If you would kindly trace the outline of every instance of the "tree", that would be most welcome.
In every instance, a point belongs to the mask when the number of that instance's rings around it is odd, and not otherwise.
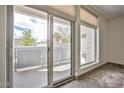
[[[54,33],[53,36],[56,42],[60,44],[63,43],[61,44],[68,45],[69,40],[69,36],[67,32],[68,32],[68,28],[64,28],[60,26],[57,27],[57,32]]]
[[[56,32],[55,32],[53,36],[56,42],[59,43],[60,43],[62,37],[60,33]]]
[[[31,32],[30,28],[29,30],[24,30],[26,31],[22,32],[23,36],[21,40],[21,44],[25,46],[29,46],[36,45],[36,39],[33,38]]]
[[[69,39],[68,28],[57,27],[59,28],[58,29],[61,35],[61,41],[64,45],[68,45],[69,41]]]

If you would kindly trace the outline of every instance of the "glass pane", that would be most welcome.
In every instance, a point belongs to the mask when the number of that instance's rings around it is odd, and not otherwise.
[[[23,14],[15,12],[14,15],[14,34],[13,38],[14,44],[13,43],[14,59],[14,63],[13,61],[14,69],[13,67],[14,77],[13,75],[14,79],[14,87],[42,87],[47,85],[47,14],[41,12],[43,16],[40,18],[34,16],[26,15],[28,14]]]
[[[53,30],[53,81],[56,81],[62,79],[71,75],[71,36],[70,32],[71,34],[70,22],[65,20],[63,20],[59,18],[54,17]]]
[[[91,28],[87,26],[81,25],[81,31],[80,29],[81,33],[81,37],[80,35],[81,43],[81,49],[80,53],[81,57],[81,65],[92,62],[96,60],[95,55],[96,57],[95,52],[96,52],[95,49],[95,29]]]

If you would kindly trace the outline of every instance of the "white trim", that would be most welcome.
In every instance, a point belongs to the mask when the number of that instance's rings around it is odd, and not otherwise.
[[[81,66],[81,69],[87,68],[87,67],[100,63],[98,62],[93,62],[91,63],[84,65],[86,66]]]
[[[75,28],[75,56],[76,58],[75,60],[76,64],[76,68],[75,66],[76,70],[75,73],[76,71],[76,76],[77,76],[80,70],[80,6],[76,6],[76,15]]]

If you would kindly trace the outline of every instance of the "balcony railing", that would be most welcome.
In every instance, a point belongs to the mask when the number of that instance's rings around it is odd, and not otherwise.
[[[47,64],[47,47],[42,47],[30,46],[28,47],[14,47],[14,67],[15,69],[13,70],[17,71],[19,69],[29,68],[38,67],[46,68]],[[64,47],[60,46],[62,47],[54,47],[53,52],[53,61],[54,59],[53,64],[55,66],[59,65],[68,64],[70,61],[70,48],[68,47]]]

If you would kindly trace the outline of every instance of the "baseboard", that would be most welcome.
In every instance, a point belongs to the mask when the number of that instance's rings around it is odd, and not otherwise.
[[[124,64],[113,62],[107,62],[110,63],[118,65],[124,66]]]

